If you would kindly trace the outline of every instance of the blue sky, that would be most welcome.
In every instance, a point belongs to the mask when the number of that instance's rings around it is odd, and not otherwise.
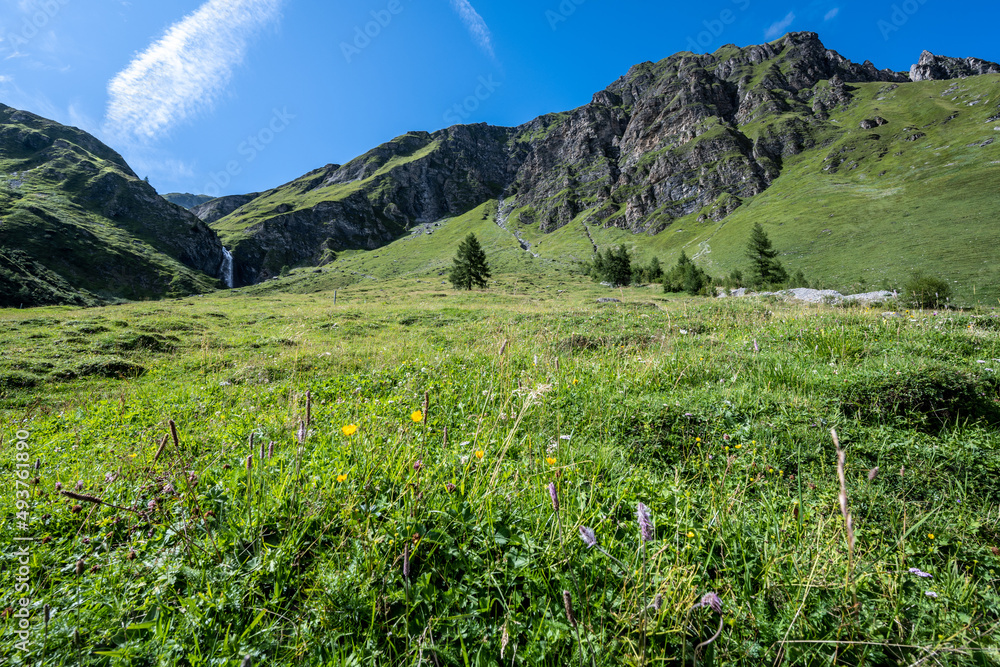
[[[709,52],[726,43],[759,44],[794,29],[817,31],[826,46],[855,61],[872,60],[877,67],[907,70],[924,48],[938,54],[1000,61],[1000,44],[992,24],[998,15],[995,2],[943,2],[939,0],[778,0],[710,0],[683,4],[629,0],[443,0],[172,0],[166,3],[131,0],[0,0],[0,102],[90,131],[117,150],[161,192],[228,194],[267,190],[329,163],[342,163],[408,130],[435,130],[460,122],[518,125],[544,113],[576,108],[639,62],[657,60],[682,50]]]

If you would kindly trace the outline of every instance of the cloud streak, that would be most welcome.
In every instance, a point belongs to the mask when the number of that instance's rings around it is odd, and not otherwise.
[[[789,12],[783,19],[772,24],[765,32],[765,38],[771,40],[784,34],[786,30],[792,23],[795,19],[795,15],[793,12]]]
[[[496,58],[490,29],[484,20],[475,9],[468,0],[451,0],[452,7],[458,14],[475,42],[491,58]]]
[[[168,132],[179,124],[213,107],[228,85],[236,68],[243,63],[252,40],[268,25],[279,20],[282,0],[209,0],[197,10],[169,28],[163,36],[134,58],[130,64],[108,83],[109,100],[106,115],[106,125],[109,132],[148,142]]]

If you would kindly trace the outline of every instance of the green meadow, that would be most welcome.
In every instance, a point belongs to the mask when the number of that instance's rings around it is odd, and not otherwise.
[[[503,267],[490,290],[456,293],[434,269],[415,274],[405,243],[449,245],[448,226],[391,246],[377,264],[388,274],[368,277],[365,253],[240,292],[84,309],[0,310],[0,450],[4,609],[0,653],[4,665],[224,666],[263,665],[1000,665],[1000,317],[991,309],[938,311],[786,304],[775,300],[666,297],[654,286],[607,290],[555,264],[540,274],[509,275],[526,257],[483,209],[452,234],[463,237],[481,214],[486,252]]]

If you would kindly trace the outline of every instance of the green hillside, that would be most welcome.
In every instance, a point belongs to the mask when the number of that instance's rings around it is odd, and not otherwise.
[[[87,305],[110,300],[139,300],[210,291],[219,285],[213,277],[221,264],[222,248],[215,233],[193,215],[159,197],[151,187],[136,176],[120,156],[88,134],[0,104],[0,306],[12,307],[64,303]]]

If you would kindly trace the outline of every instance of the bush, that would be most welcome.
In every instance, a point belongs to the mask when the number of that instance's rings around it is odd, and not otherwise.
[[[909,305],[916,308],[940,308],[946,306],[952,295],[952,291],[948,282],[939,278],[918,273],[913,275],[904,287],[904,298]]]
[[[687,257],[683,249],[676,265],[663,277],[664,293],[675,293],[684,292],[693,295],[710,293],[712,279],[705,271],[698,267]]]

